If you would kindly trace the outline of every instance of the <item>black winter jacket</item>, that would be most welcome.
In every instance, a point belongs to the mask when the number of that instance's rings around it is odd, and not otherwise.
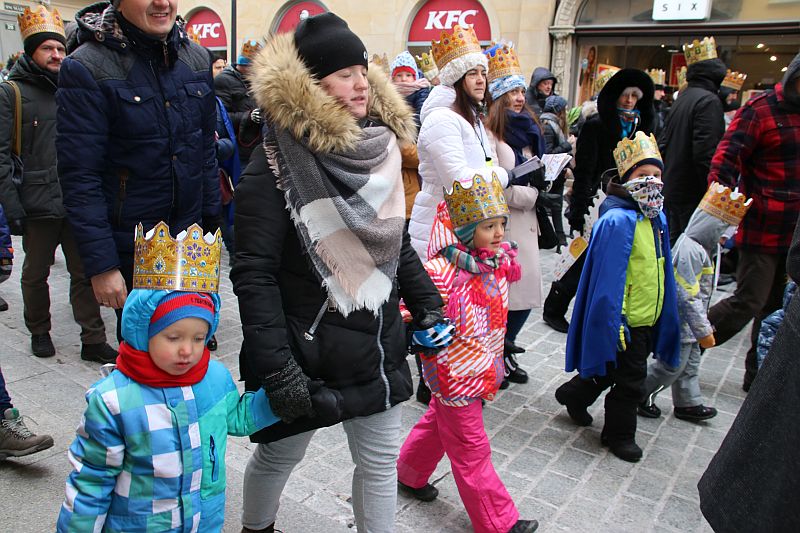
[[[0,86],[0,180],[0,202],[9,221],[40,218],[60,218],[66,216],[58,176],[55,140],[56,136],[56,103],[55,98],[56,86],[53,80],[24,53],[11,70],[9,79],[17,83],[20,89],[22,101],[22,158],[24,167],[23,184],[19,192],[11,180],[10,160],[14,122],[15,97],[12,88],[5,83]]]
[[[708,187],[707,180],[712,158],[725,130],[723,106],[717,93],[726,73],[726,67],[719,58],[700,62],[690,65],[687,70],[688,87],[680,93],[666,118],[664,128],[658,140],[660,150],[665,166],[663,177],[664,193],[666,203],[698,205]]]
[[[642,131],[647,134],[652,134],[655,123],[655,114],[653,106],[653,84],[648,75],[641,71],[633,69],[623,69],[613,76],[602,90],[598,98],[598,113],[587,120],[582,128],[576,144],[575,163],[569,218],[572,229],[580,232],[583,228],[583,220],[600,185],[601,177],[605,171],[617,168],[612,154],[622,137],[622,129],[616,107],[617,99],[626,87],[636,86],[642,90],[643,96],[637,103],[636,107],[640,112],[640,120],[634,131]]]
[[[178,22],[163,43],[122,31],[115,8],[105,1],[86,7],[76,15],[80,45],[62,64],[56,96],[58,107],[58,164],[65,204],[88,278],[120,267],[120,255],[133,255],[135,226],[142,222],[146,231],[163,219],[175,234],[205,218],[218,217],[220,212],[220,194],[215,145],[216,102],[213,91],[209,53],[191,40]]]
[[[230,64],[218,75],[214,79],[214,86],[216,94],[223,103],[233,126],[239,147],[239,157],[244,169],[255,147],[260,145],[261,139],[261,126],[253,122],[250,118],[251,111],[257,107],[242,73]]]

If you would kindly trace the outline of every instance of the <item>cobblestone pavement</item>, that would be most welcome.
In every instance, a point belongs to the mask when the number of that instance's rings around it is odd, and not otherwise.
[[[591,411],[596,420],[590,428],[576,428],[553,397],[554,389],[568,377],[563,371],[565,337],[541,323],[541,311],[535,310],[517,341],[528,350],[519,359],[531,376],[529,383],[504,390],[484,410],[486,428],[492,443],[494,463],[524,517],[540,520],[540,531],[679,532],[710,531],[699,510],[696,483],[725,435],[744,398],[740,387],[747,336],[741,334],[724,346],[707,351],[701,367],[702,389],[710,405],[718,407],[720,414],[708,423],[694,424],[674,419],[667,390],[658,399],[666,416],[656,420],[640,418],[637,440],[644,450],[644,460],[634,465],[617,459],[598,443],[604,415],[601,400]],[[10,310],[0,314],[0,360],[15,406],[37,422],[29,424],[36,432],[53,434],[54,448],[19,460],[0,461],[0,530],[22,533],[52,531],[64,493],[64,480],[70,469],[65,455],[84,408],[83,393],[99,376],[97,364],[80,361],[79,331],[68,306],[68,277],[60,251],[51,275],[53,335],[57,356],[41,360],[30,355],[29,337],[23,323],[19,279],[22,262],[21,242],[15,238],[16,259],[14,276],[0,287],[0,295],[9,301]],[[285,532],[332,532],[354,530],[350,494],[351,462],[343,430],[337,427],[319,431],[285,489],[277,525]],[[400,496],[397,513],[398,532],[454,533],[472,531],[455,486],[448,462],[444,459],[432,479],[441,495],[434,503],[420,503]],[[225,267],[222,285],[223,309],[216,356],[238,377],[238,350],[242,339],[237,308]],[[238,532],[244,468],[254,446],[246,439],[231,438],[228,450],[228,497],[225,532]],[[423,412],[423,406],[411,400],[403,406],[404,437]],[[556,258],[553,252],[541,253],[547,290]],[[111,340],[116,320],[111,311],[103,310]]]

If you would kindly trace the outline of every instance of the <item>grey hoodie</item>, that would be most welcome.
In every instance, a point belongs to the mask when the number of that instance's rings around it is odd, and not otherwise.
[[[681,320],[681,343],[692,343],[713,333],[712,327],[707,317],[707,310],[713,290],[714,269],[712,259],[717,243],[729,224],[698,208],[694,212],[683,234],[679,237],[672,250],[672,256],[677,288],[678,303]]]

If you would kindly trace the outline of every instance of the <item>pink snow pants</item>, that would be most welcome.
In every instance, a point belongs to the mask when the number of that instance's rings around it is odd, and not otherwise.
[[[425,486],[444,454],[450,459],[452,470],[458,490],[476,533],[507,533],[517,522],[519,514],[511,498],[492,465],[490,444],[484,428],[481,401],[473,401],[466,407],[455,407],[444,405],[433,397],[427,411],[410,432],[401,449],[398,464],[398,480],[407,486],[418,488]]]

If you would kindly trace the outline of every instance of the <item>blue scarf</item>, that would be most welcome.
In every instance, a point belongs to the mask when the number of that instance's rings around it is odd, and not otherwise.
[[[532,154],[540,157],[545,153],[546,149],[544,137],[539,127],[531,116],[525,111],[517,113],[510,109],[506,109],[506,122],[504,134],[504,140],[512,149],[515,155],[515,166],[523,163],[526,159],[523,155],[523,149],[527,147],[532,151]]]
[[[629,110],[618,108],[617,109],[622,131],[621,134],[621,139],[629,137],[633,132],[636,124],[640,116],[640,111],[637,109]]]

